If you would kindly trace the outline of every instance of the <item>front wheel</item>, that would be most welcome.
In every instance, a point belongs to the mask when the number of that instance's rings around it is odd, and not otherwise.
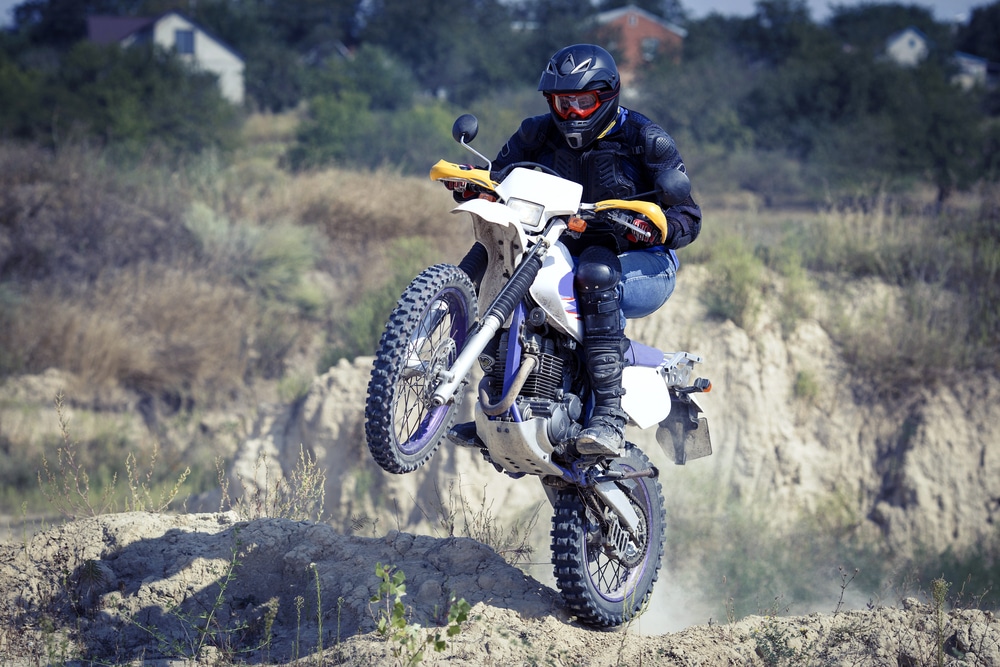
[[[654,476],[622,480],[617,483],[640,518],[640,526],[635,535],[629,535],[610,510],[592,491],[576,488],[561,489],[555,498],[551,544],[556,582],[569,608],[581,623],[600,628],[616,627],[639,615],[647,602],[658,576],[665,537],[665,509],[660,484]],[[628,442],[624,456],[611,460],[609,470],[624,472],[636,472],[652,469],[649,460],[641,450]]]
[[[429,267],[416,277],[404,291],[390,317],[380,341],[368,387],[365,430],[368,447],[377,463],[389,473],[405,473],[413,471],[430,459],[454,419],[461,401],[461,393],[450,403],[435,407],[430,400],[436,385],[434,381],[439,371],[450,367],[464,345],[470,328],[478,316],[478,304],[474,288],[468,276],[456,266],[442,264]]]

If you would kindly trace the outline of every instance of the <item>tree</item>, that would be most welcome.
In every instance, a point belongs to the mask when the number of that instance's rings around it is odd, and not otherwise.
[[[909,27],[914,27],[927,35],[937,53],[946,54],[951,53],[949,28],[935,20],[931,10],[923,6],[894,3],[879,4],[873,3],[863,3],[855,6],[835,5],[832,9],[832,14],[827,23],[830,30],[839,43],[846,45],[855,50],[861,50],[870,56],[882,53],[885,48],[887,39],[894,33]]]
[[[34,44],[48,46],[65,51],[87,36],[87,17],[92,15],[143,16],[143,0],[28,0],[14,7],[14,20],[16,30],[26,33]]]
[[[98,142],[124,156],[135,158],[153,154],[172,159],[214,148],[226,150],[236,145],[239,120],[236,109],[222,98],[214,75],[192,71],[171,52],[156,48],[100,46],[84,42],[75,46],[67,53],[59,70],[48,77],[42,85],[39,107],[33,117],[31,135],[37,142],[50,143],[76,138]]]
[[[800,49],[818,35],[818,29],[811,19],[808,7],[805,0],[758,0],[755,5],[756,9],[751,21],[745,23],[741,41],[758,60],[769,62],[773,65],[779,65],[800,51]]]
[[[311,87],[316,78],[313,72],[329,67],[330,62],[339,60],[350,44],[354,44],[359,0],[228,0],[200,0],[191,7],[192,16],[243,55],[246,61],[245,82],[248,96],[264,109],[278,111],[295,107],[304,99],[325,92]]]
[[[524,63],[520,55],[526,33],[514,31],[511,9],[497,0],[444,0],[422,3],[402,3],[389,0],[371,1],[360,35],[362,40],[379,46],[391,53],[412,72],[422,90],[464,104],[484,92],[509,85],[523,76],[521,69]]]
[[[938,188],[938,202],[943,202],[956,190],[965,189],[980,177],[984,159],[980,149],[983,144],[982,123],[983,117],[978,104],[966,93],[949,82],[949,71],[931,61],[904,73],[904,84],[889,100],[891,117],[894,121],[893,147],[903,156],[902,165],[908,173],[924,176]]]
[[[511,62],[511,81],[519,85],[536,85],[545,65],[556,51],[571,44],[577,44],[587,41],[595,8],[589,3],[576,0],[518,0],[511,4],[512,15],[518,17],[521,28],[516,32],[517,41],[504,47],[500,53]]]
[[[363,44],[347,57],[329,60],[324,67],[311,69],[307,74],[307,89],[315,95],[335,94],[340,95],[353,92],[363,93],[371,109],[393,111],[409,109],[413,104],[416,92],[416,83],[408,69],[383,48],[369,44]]]
[[[0,137],[9,137],[26,138],[30,137],[33,118],[40,110],[39,97],[40,82],[37,74],[23,69],[0,50],[0,100],[4,100],[0,107]]]
[[[993,62],[1000,62],[1000,1],[996,1],[991,4],[973,9],[972,14],[968,23],[960,27],[955,41],[957,49],[986,59]]]

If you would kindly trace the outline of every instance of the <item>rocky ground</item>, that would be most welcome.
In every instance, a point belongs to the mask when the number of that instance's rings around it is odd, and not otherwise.
[[[1000,665],[1000,624],[992,613],[905,600],[901,608],[880,608],[803,616],[755,616],[663,633],[655,611],[616,631],[596,631],[579,626],[564,612],[558,593],[510,565],[488,547],[468,538],[437,538],[392,531],[383,537],[347,536],[324,524],[276,519],[241,520],[233,513],[184,514],[122,513],[75,521],[0,545],[0,663],[7,665],[66,664],[405,664],[422,647],[424,664],[501,665],[953,665]],[[405,576],[405,594],[388,638],[377,631],[380,618],[392,620],[394,598],[375,571],[380,563]],[[470,605],[467,616],[452,617],[453,632],[448,634],[449,610],[461,611],[460,598]],[[442,641],[439,651],[425,641]]]
[[[566,614],[545,563],[520,570],[475,539],[448,537],[447,520],[480,507],[507,526],[545,503],[538,484],[503,477],[466,449],[443,447],[429,464],[412,475],[388,475],[379,470],[364,447],[362,412],[371,359],[342,362],[314,379],[306,395],[289,405],[259,401],[237,414],[205,415],[190,425],[230,460],[230,492],[237,498],[293,476],[305,444],[323,478],[327,524],[209,513],[225,505],[218,494],[186,500],[187,514],[114,513],[37,530],[38,523],[0,533],[0,666],[51,664],[407,664],[421,646],[425,664],[502,665],[999,665],[1000,626],[992,613],[922,599],[849,610],[835,600],[806,616],[763,613],[735,620],[707,617],[698,593],[687,592],[666,564],[647,613],[618,631],[587,630]],[[787,341],[776,325],[762,324],[753,335],[722,322],[706,337],[704,316],[690,292],[677,294],[675,316],[640,321],[632,332],[640,341],[702,353],[716,388],[704,401],[712,420],[714,455],[684,467],[665,461],[651,432],[630,435],[659,466],[671,513],[709,529],[735,504],[755,506],[781,524],[803,513],[879,535],[897,554],[920,548],[955,549],[991,542],[1000,510],[1000,461],[991,445],[1000,439],[1000,378],[984,377],[962,386],[922,389],[905,405],[858,403],[835,348],[817,322],[803,322]],[[0,386],[0,417],[8,434],[58,424],[50,403],[67,379],[56,371]],[[145,432],[139,409],[128,401],[119,411],[67,406],[74,437],[86,438],[87,414],[118,417],[114,427]],[[405,576],[406,591],[397,615],[380,592],[379,563]],[[544,510],[531,538],[537,554],[547,554],[547,516]],[[471,606],[447,631],[453,597]],[[816,390],[803,398],[795,387],[803,376],[814,379]],[[387,636],[377,631],[379,620],[396,619]],[[831,498],[845,505],[844,516],[830,514]],[[441,652],[424,643],[439,637]]]

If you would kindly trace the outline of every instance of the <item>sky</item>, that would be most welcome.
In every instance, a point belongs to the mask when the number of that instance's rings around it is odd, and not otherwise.
[[[932,10],[937,21],[966,21],[975,7],[981,7],[990,4],[990,0],[899,0],[900,4],[924,6]],[[750,16],[754,11],[756,0],[682,0],[682,4],[693,18],[701,18],[714,11],[725,16]],[[850,6],[861,4],[861,0],[807,0],[813,21],[822,22],[830,15],[829,7],[833,5]]]
[[[754,12],[755,0],[681,0],[684,6],[693,18],[701,18],[714,11],[725,16],[749,16]],[[933,10],[936,19],[940,21],[966,20],[974,7],[990,4],[990,0],[899,0],[904,4],[914,4],[924,6]],[[829,6],[833,4],[849,6],[859,4],[863,0],[808,0],[813,21],[821,22],[829,16]],[[0,0],[0,25],[9,25],[12,21],[12,8],[24,0]]]

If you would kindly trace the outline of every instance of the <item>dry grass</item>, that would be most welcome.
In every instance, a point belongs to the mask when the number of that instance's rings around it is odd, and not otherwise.
[[[28,289],[19,308],[16,328],[1,336],[20,349],[25,368],[61,368],[76,374],[85,386],[95,388],[120,385],[150,394],[184,391],[193,399],[211,401],[242,386],[248,364],[248,344],[255,330],[256,306],[248,294],[230,285],[214,283],[206,273],[147,264],[126,270],[102,273],[93,283],[73,292],[51,294],[41,285]]]
[[[71,148],[54,155],[29,146],[0,143],[0,224],[7,233],[0,236],[0,377],[62,368],[80,378],[69,394],[84,403],[104,388],[139,392],[186,412],[225,403],[264,383],[302,384],[298,378],[340,355],[369,353],[404,282],[421,267],[440,261],[457,262],[473,240],[465,218],[448,214],[453,205],[449,192],[425,177],[405,177],[392,170],[359,171],[331,168],[294,174],[281,169],[273,148],[292,136],[297,118],[293,115],[252,119],[246,126],[251,145],[268,145],[226,165],[211,156],[173,172],[153,167],[123,172],[91,150]],[[858,380],[893,389],[941,376],[941,369],[996,368],[1000,325],[997,286],[1000,190],[993,187],[940,216],[919,201],[881,196],[812,212],[765,210],[754,200],[716,198],[728,208],[706,207],[703,238],[682,253],[683,262],[708,264],[716,278],[707,294],[715,313],[752,329],[762,303],[778,303],[781,329],[788,334],[803,317],[817,317],[834,336],[857,369]]]
[[[841,346],[846,359],[853,365],[858,383],[867,392],[891,396],[905,393],[917,383],[933,384],[969,370],[1000,370],[1000,287],[1000,205],[1000,188],[992,187],[939,211],[915,198],[876,196],[814,211],[764,211],[753,206],[706,212],[705,230],[697,243],[684,251],[683,261],[709,264],[714,277],[703,296],[711,312],[752,330],[755,314],[765,300],[776,304],[783,332],[789,333],[803,317],[816,317]]]

